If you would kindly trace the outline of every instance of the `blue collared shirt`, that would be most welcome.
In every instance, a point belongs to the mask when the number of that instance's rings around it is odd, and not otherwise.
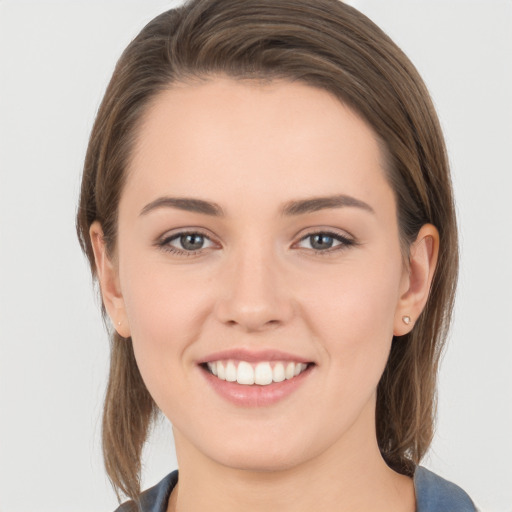
[[[469,496],[458,486],[442,478],[423,467],[419,466],[415,472],[414,483],[417,505],[416,512],[476,512],[475,505]],[[142,493],[141,498],[142,512],[166,512],[169,498],[172,491],[178,481],[178,471],[176,470],[168,475],[153,487]],[[127,502],[119,507],[115,512],[130,512],[137,509],[133,507],[133,502]]]

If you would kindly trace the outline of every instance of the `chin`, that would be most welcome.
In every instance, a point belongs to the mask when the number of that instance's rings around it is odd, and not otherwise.
[[[204,446],[204,451],[211,459],[224,466],[240,470],[258,472],[274,472],[285,471],[297,466],[315,456],[315,447],[320,454],[324,446],[313,446],[310,438],[308,441],[305,436],[296,431],[294,435],[290,435],[290,429],[286,429],[286,433],[274,430],[265,434],[260,430],[256,431],[248,429],[243,435],[228,431],[226,436],[219,436],[215,441]]]
[[[229,468],[243,471],[267,473],[270,472],[279,472],[288,470],[298,465],[302,462],[297,456],[297,452],[294,454],[273,453],[266,450],[254,450],[246,451],[242,453],[228,453],[216,460],[218,463]]]

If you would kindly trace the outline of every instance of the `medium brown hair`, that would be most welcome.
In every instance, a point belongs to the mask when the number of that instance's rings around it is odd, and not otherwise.
[[[410,334],[393,339],[390,356],[378,387],[376,414],[377,439],[381,452],[389,466],[402,473],[411,475],[431,443],[434,428],[437,367],[451,317],[458,266],[457,232],[450,177],[444,142],[438,120],[426,87],[409,59],[375,24],[355,9],[336,0],[193,0],[154,18],[127,47],[118,62],[95,121],[86,155],[77,221],[79,239],[95,277],[97,272],[88,228],[97,220],[102,224],[108,254],[115,254],[118,205],[139,122],[149,103],[160,92],[177,83],[223,75],[238,79],[283,79],[302,82],[328,91],[359,114],[375,131],[386,156],[386,174],[396,196],[398,221],[402,245],[407,249],[424,223],[433,223],[440,233],[440,253],[427,305]],[[143,382],[135,361],[131,339],[123,339],[114,330],[111,335],[110,375],[105,399],[102,432],[105,467],[115,490],[136,500],[140,490],[141,452],[157,409]]]

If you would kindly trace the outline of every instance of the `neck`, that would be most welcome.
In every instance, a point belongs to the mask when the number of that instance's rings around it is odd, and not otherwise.
[[[293,467],[272,471],[235,468],[220,464],[201,453],[178,431],[174,431],[180,472],[178,486],[173,492],[167,512],[195,512],[214,509],[219,512],[229,512],[243,510],[249,512],[261,512],[271,510],[283,512],[304,512],[314,510],[345,512],[413,512],[415,508],[414,486],[412,480],[391,470],[382,459],[377,443],[374,427],[364,432],[354,426],[341,440],[324,452]]]

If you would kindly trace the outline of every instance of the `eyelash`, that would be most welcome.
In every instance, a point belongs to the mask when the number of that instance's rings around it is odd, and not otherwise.
[[[299,240],[300,242],[316,235],[326,236],[332,238],[336,241],[340,242],[338,245],[324,250],[314,249],[305,249],[313,252],[314,255],[319,256],[328,256],[358,244],[355,240],[340,234],[328,230],[326,231],[316,231],[308,233]],[[169,244],[173,241],[187,235],[199,235],[209,240],[211,240],[207,234],[199,230],[194,231],[182,231],[157,241],[156,245],[163,251],[170,253],[188,257],[198,255],[206,249],[192,250],[194,251],[181,250]]]

